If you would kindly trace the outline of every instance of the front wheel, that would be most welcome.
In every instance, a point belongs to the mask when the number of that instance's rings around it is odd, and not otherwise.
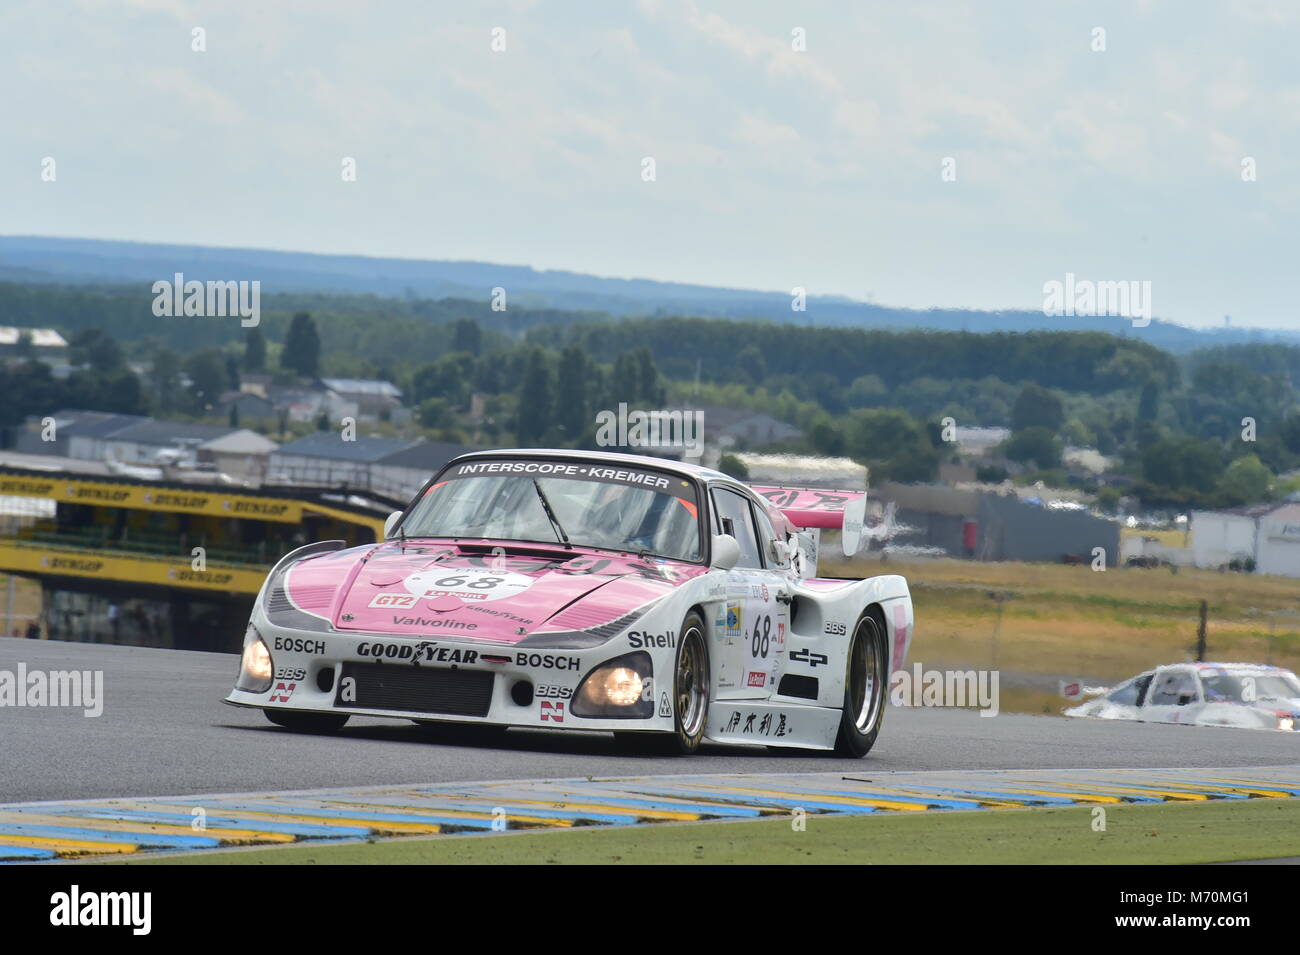
[[[695,752],[703,739],[707,720],[711,681],[708,651],[704,621],[697,612],[691,611],[686,617],[681,628],[675,662],[673,688],[671,699],[674,719],[673,735],[629,732],[615,732],[615,738],[622,751],[647,751],[676,755],[688,755]]]
[[[329,733],[341,729],[348,721],[350,715],[342,714],[316,713],[274,709],[264,709],[263,711],[268,720],[277,725],[297,732],[316,733]]]
[[[886,698],[888,658],[887,637],[883,618],[875,607],[860,616],[854,631],[848,654],[845,682],[845,693],[841,722],[835,748],[837,755],[856,758],[862,757],[872,748],[881,728]]]

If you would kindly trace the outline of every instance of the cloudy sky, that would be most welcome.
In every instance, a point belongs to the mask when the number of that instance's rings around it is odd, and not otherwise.
[[[678,0],[462,3],[334,0],[6,0],[0,11],[0,232],[498,262],[621,276],[826,294],[912,307],[1041,308],[1044,283],[1055,279],[1150,280],[1155,315],[1182,323],[1300,327],[1300,4],[1292,0],[1027,0],[841,3]],[[343,157],[356,159],[357,181],[342,181]],[[42,182],[43,159],[54,157],[57,180]],[[654,157],[656,179],[643,179],[644,158]],[[205,31],[206,52],[194,51],[194,29]],[[504,31],[505,51],[492,50],[494,28]],[[1244,160],[1254,161],[1255,181],[1242,181]]]

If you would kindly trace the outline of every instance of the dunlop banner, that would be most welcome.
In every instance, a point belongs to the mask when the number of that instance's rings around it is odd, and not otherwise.
[[[270,567],[249,569],[215,566],[203,571],[195,571],[187,558],[153,558],[141,556],[110,555],[86,551],[60,550],[0,541],[0,568],[17,573],[51,574],[214,591],[257,594]]]
[[[84,480],[65,477],[54,478],[0,474],[0,496],[13,496],[45,498],[59,502],[239,518],[297,524],[301,522],[304,509],[302,502],[278,498],[203,489],[177,489]]]

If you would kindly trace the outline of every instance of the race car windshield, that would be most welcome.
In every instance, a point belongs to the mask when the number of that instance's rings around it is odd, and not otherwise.
[[[1254,702],[1264,700],[1276,700],[1300,698],[1300,680],[1289,674],[1266,674],[1252,675],[1220,673],[1201,676],[1207,701],[1234,702]]]
[[[661,472],[600,466],[587,463],[564,464],[549,462],[468,462],[455,467],[427,492],[401,526],[406,537],[468,538],[550,543],[594,547],[699,562],[702,552],[694,485],[690,482]]]

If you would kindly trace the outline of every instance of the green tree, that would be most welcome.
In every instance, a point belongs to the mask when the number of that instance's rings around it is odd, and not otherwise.
[[[319,365],[321,342],[315,323],[309,313],[299,312],[293,316],[280,357],[281,366],[303,377],[316,377],[319,373]]]
[[[720,471],[742,481],[747,481],[749,477],[749,470],[743,461],[735,455],[730,453],[726,453],[721,456],[718,467]]]
[[[1210,503],[1208,496],[1213,490],[1224,470],[1222,447],[1218,443],[1190,436],[1180,435],[1159,440],[1144,450],[1141,456],[1142,483],[1137,490],[1144,502],[1158,506],[1184,506]]]
[[[541,348],[531,347],[525,360],[523,375],[518,393],[518,408],[515,427],[517,439],[522,446],[531,446],[539,444],[550,426],[554,392],[554,380],[546,353]]]
[[[265,369],[267,353],[266,339],[259,327],[255,326],[248,330],[245,336],[245,347],[243,357],[243,370],[250,373],[260,372]]]
[[[140,380],[134,372],[123,370],[115,374],[106,376],[101,380],[100,397],[98,409],[123,414],[143,414],[147,409],[147,404],[144,398]]]
[[[1061,435],[1066,444],[1076,447],[1095,447],[1097,442],[1095,434],[1078,418],[1071,418],[1062,426]]]
[[[1159,386],[1153,381],[1147,381],[1143,386],[1141,391],[1137,415],[1137,421],[1154,421],[1158,415],[1160,394]]]
[[[479,356],[482,345],[482,330],[478,323],[469,319],[462,318],[455,321],[452,325],[452,331],[451,350],[459,352],[464,352],[474,356]]]
[[[430,397],[423,401],[418,407],[418,420],[422,426],[432,429],[442,429],[450,427],[456,422],[449,403],[445,398],[437,397]]]
[[[94,371],[101,374],[113,373],[122,369],[125,364],[123,352],[117,341],[98,328],[88,328],[76,333],[70,342],[70,358],[73,364],[86,364]]]
[[[854,379],[849,389],[848,396],[849,407],[858,408],[879,406],[887,395],[887,389],[879,376],[874,374],[867,374]]]
[[[851,412],[846,416],[844,445],[846,454],[868,467],[874,480],[890,480],[904,482],[923,482],[933,480],[936,475],[941,453],[933,444],[924,424],[902,411],[894,409],[865,409]]]
[[[190,378],[189,391],[195,411],[204,412],[211,408],[227,388],[228,380],[228,371],[223,353],[216,349],[206,349],[190,356],[185,360],[184,367],[185,374]]]
[[[1061,443],[1053,431],[1041,426],[1033,426],[1014,432],[1005,445],[1004,452],[1010,460],[1033,465],[1040,470],[1051,470],[1060,466],[1062,450]]]
[[[595,364],[581,347],[571,345],[564,348],[560,355],[556,380],[555,423],[561,430],[564,443],[572,445],[580,441],[594,426],[593,399],[598,381]]]
[[[1054,432],[1058,432],[1064,420],[1064,412],[1061,400],[1052,392],[1038,384],[1030,383],[1023,388],[1013,407],[1011,427],[1014,432],[1034,427],[1042,427]]]
[[[457,352],[442,356],[438,361],[423,365],[413,374],[411,400],[417,405],[432,397],[443,398],[456,407],[464,407],[468,402],[476,366],[473,356],[466,352]]]
[[[1261,502],[1268,499],[1274,476],[1255,454],[1250,454],[1235,460],[1227,467],[1217,485],[1217,492],[1225,504],[1232,506]]]
[[[170,348],[163,346],[154,351],[148,376],[148,383],[152,393],[155,410],[161,415],[166,416],[175,412],[180,408],[183,398],[181,379],[182,366],[179,356]]]
[[[768,370],[765,358],[761,350],[755,345],[751,343],[739,351],[735,357],[735,364],[745,375],[749,383],[757,385],[762,383],[767,376]]]

